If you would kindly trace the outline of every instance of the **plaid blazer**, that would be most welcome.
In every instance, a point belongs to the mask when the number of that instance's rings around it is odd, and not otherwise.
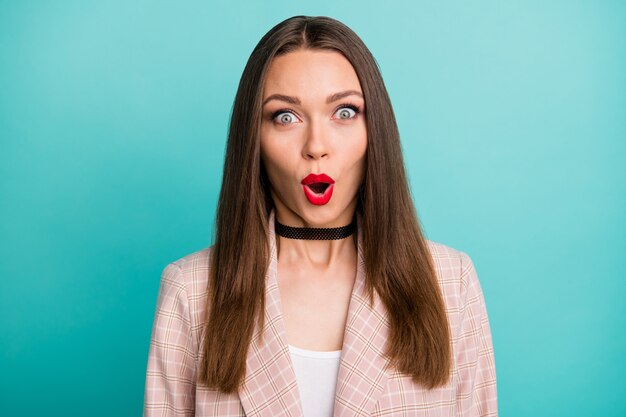
[[[476,272],[470,257],[465,253],[439,243],[428,242],[445,302],[452,335],[453,365],[451,377],[447,385],[429,390],[412,381],[411,377],[388,366],[384,351],[389,329],[385,307],[377,295],[371,307],[364,291],[365,270],[362,255],[362,236],[358,231],[358,267],[350,302],[341,355],[334,404],[334,416],[497,416],[496,377],[492,341],[484,299]],[[206,291],[211,248],[206,248],[188,255],[166,266],[162,273],[148,357],[144,401],[144,416],[234,416],[303,417],[297,383],[286,339],[277,276],[277,258],[274,229],[274,212],[269,217],[270,262],[266,278],[265,328],[255,328],[247,356],[245,380],[237,393],[227,394],[195,384],[196,370],[201,358],[203,322],[206,304]]]

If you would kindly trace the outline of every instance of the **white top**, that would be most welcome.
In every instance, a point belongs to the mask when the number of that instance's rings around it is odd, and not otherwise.
[[[293,365],[301,398],[304,417],[332,417],[336,387],[337,377],[340,361],[341,350],[333,351],[316,351],[303,349],[288,344],[291,355]]]

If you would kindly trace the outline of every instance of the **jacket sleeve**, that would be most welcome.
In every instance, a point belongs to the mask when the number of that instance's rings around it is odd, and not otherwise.
[[[491,334],[484,297],[473,262],[467,254],[461,252],[461,295],[463,300],[460,314],[459,341],[455,358],[459,375],[457,387],[457,396],[458,416],[469,417],[498,416],[497,399],[495,361]]]
[[[177,264],[173,263],[165,267],[162,273],[160,286],[152,330],[147,366],[143,413],[144,417],[187,416],[193,416],[195,405],[195,387],[196,357],[194,348],[188,300],[181,269]]]

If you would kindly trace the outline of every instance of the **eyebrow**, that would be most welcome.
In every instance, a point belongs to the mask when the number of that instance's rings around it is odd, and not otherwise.
[[[272,94],[264,100],[262,106],[265,106],[269,101],[274,100],[278,100],[286,102],[295,105],[299,105],[302,103],[298,97],[292,97],[287,95],[279,94]],[[329,104],[333,102],[341,99],[348,96],[352,95],[356,95],[363,98],[363,94],[355,90],[348,90],[336,93],[335,93],[328,96],[326,100],[326,104]]]

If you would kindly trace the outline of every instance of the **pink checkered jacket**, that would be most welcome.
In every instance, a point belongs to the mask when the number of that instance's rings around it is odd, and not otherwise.
[[[362,236],[358,233],[358,262],[356,278],[351,297],[340,362],[334,404],[334,416],[497,416],[496,378],[491,333],[483,295],[473,263],[467,254],[439,243],[428,241],[445,301],[452,334],[453,360],[452,375],[447,385],[429,390],[412,381],[411,377],[390,367],[383,353],[389,330],[386,310],[378,297],[374,298],[374,305],[370,306],[364,291],[365,270],[362,255]],[[227,394],[196,384],[195,379],[203,345],[202,333],[206,302],[206,290],[211,247],[188,255],[166,266],[163,270],[153,326],[148,358],[144,400],[144,416],[234,416],[303,417],[297,383],[286,340],[277,277],[277,258],[274,229],[274,212],[269,217],[270,262],[266,278],[266,292],[265,328],[255,330],[247,356],[245,381],[236,393]]]

